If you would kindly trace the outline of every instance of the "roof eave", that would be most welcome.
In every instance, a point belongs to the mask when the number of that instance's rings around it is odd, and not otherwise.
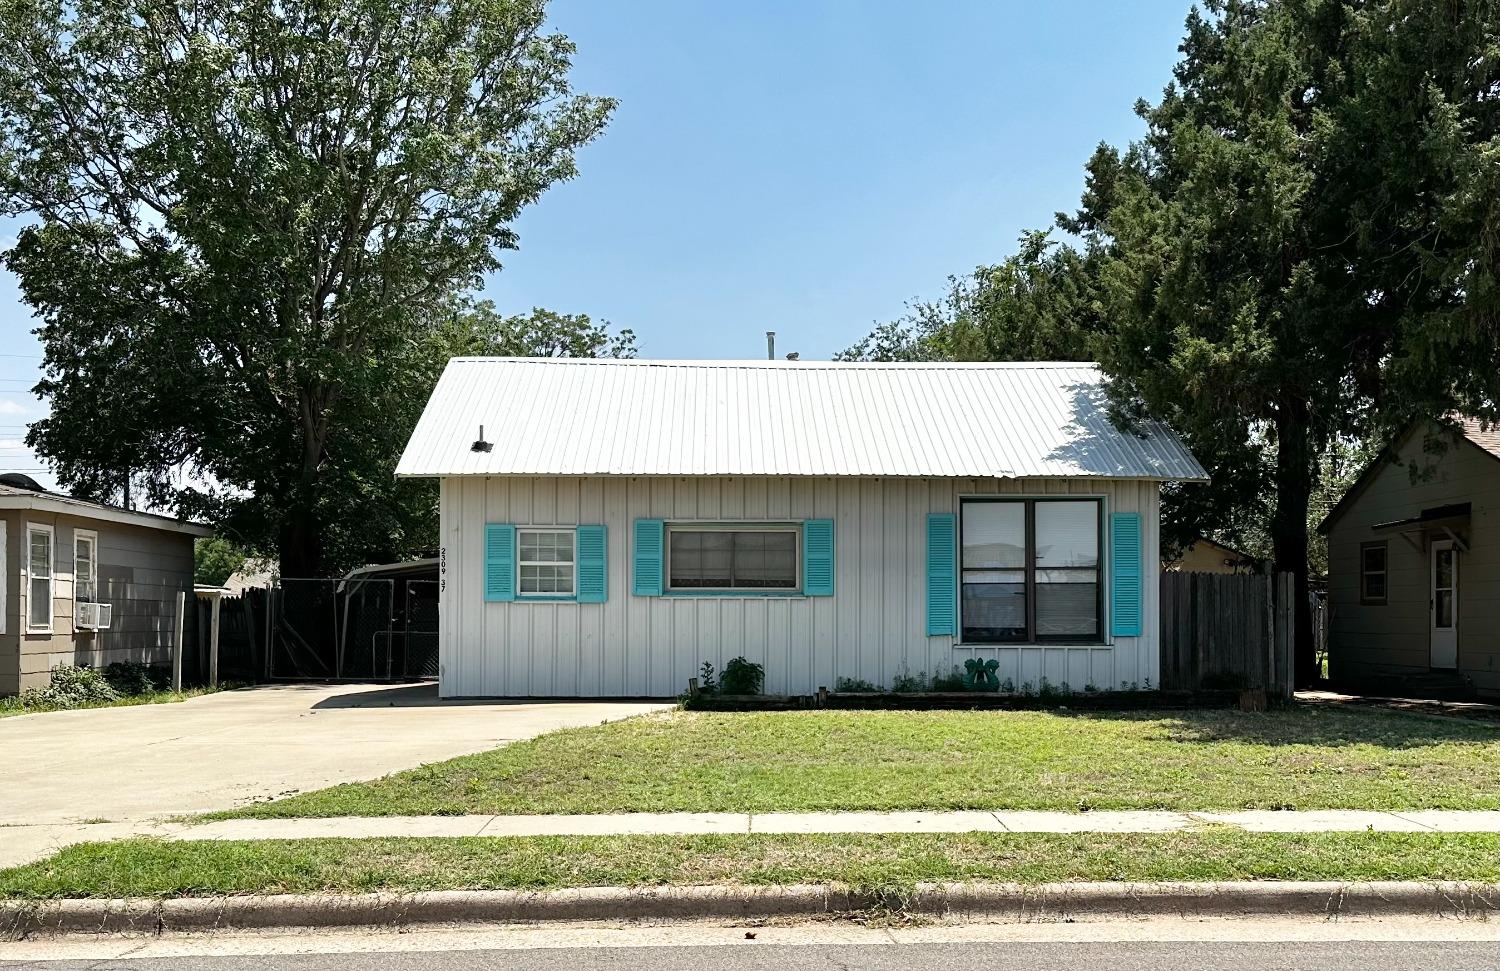
[[[641,471],[599,471],[561,472],[546,470],[524,471],[414,471],[398,469],[393,476],[402,479],[486,478],[700,478],[766,478],[770,477],[809,478],[972,479],[1075,479],[1196,484],[1208,484],[1212,480],[1207,474],[1195,475],[1104,473],[1075,473],[1071,474],[1041,473],[1022,474],[983,472],[949,473],[926,473],[860,472],[790,473],[782,471],[750,472],[688,471],[645,472]]]
[[[199,538],[211,537],[216,534],[212,527],[197,523],[76,501],[59,499],[45,495],[0,495],[0,509],[7,510],[45,512],[186,534]]]

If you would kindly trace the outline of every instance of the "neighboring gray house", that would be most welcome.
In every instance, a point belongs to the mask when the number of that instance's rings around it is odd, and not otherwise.
[[[165,517],[90,503],[16,484],[27,481],[22,477],[5,476],[11,484],[0,483],[0,696],[47,684],[51,669],[61,663],[102,666],[118,659],[169,665],[178,590],[188,592],[186,643],[193,644],[194,603],[192,599],[195,537],[212,535],[209,528]]]
[[[1328,537],[1329,675],[1339,681],[1445,672],[1467,680],[1485,694],[1500,694],[1500,428],[1483,429],[1478,421],[1462,420],[1457,433],[1431,422],[1419,423],[1399,438],[1372,463],[1322,522],[1318,530]]]
[[[728,361],[622,361],[462,358],[450,360],[398,466],[397,475],[441,479],[440,693],[453,696],[668,696],[678,694],[706,660],[719,669],[740,654],[764,666],[767,692],[804,694],[848,676],[886,685],[904,673],[946,674],[968,658],[997,659],[1001,681],[1108,688],[1159,684],[1158,529],[1160,483],[1206,476],[1172,432],[1151,422],[1128,434],[1111,425],[1102,377],[1093,364],[894,364]]]

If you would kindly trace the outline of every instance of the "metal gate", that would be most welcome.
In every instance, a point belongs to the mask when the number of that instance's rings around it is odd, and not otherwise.
[[[433,581],[400,581],[383,578],[353,578],[339,579],[281,578],[268,597],[266,677],[278,680],[387,681],[437,677],[437,584]]]
[[[438,597],[439,581],[421,580],[406,580],[405,585],[404,618],[404,676],[411,678],[438,678],[438,643],[439,621]]]

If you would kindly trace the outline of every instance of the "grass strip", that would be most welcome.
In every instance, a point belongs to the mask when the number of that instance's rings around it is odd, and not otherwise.
[[[1255,834],[1217,829],[1177,834],[991,834],[863,836],[785,835],[326,839],[218,842],[140,839],[74,846],[47,860],[0,872],[0,897],[31,899],[82,897],[162,897],[243,894],[501,889],[547,890],[596,886],[834,883],[857,886],[905,886],[924,881],[1001,881],[1028,884],[1068,881],[1389,880],[1446,880],[1484,882],[1500,881],[1500,835],[1393,833]]]
[[[78,705],[61,706],[32,702],[21,696],[0,699],[0,718],[48,713],[175,703],[239,687],[237,684],[225,684],[215,688],[204,686],[189,687],[180,692],[164,689],[124,696],[107,701],[90,702]]]
[[[1296,708],[1262,713],[1230,711],[1114,712],[815,711],[742,713],[676,712],[549,734],[492,751],[436,763],[369,782],[349,784],[218,814],[216,818],[613,812],[1012,809],[1500,809],[1500,726],[1371,710]]]

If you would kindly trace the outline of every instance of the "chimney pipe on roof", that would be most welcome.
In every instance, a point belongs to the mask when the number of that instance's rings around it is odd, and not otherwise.
[[[768,360],[776,360],[775,349],[775,343],[776,331],[766,331],[767,343],[767,350]]]

